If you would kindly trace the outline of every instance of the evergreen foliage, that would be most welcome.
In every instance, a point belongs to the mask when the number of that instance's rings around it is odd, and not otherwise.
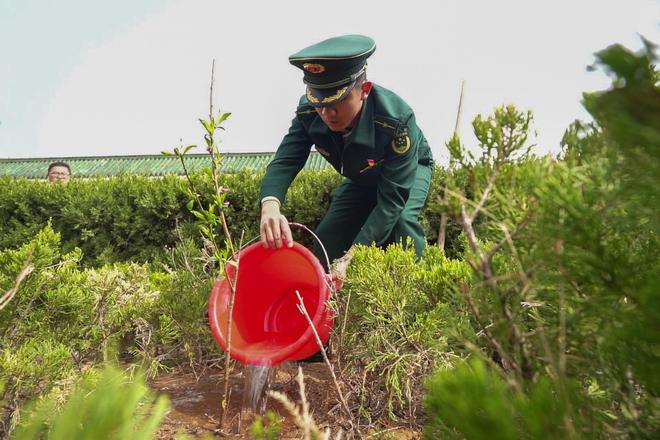
[[[449,143],[453,155],[476,183],[474,197],[447,186],[452,197],[444,203],[449,213],[462,225],[470,244],[466,257],[479,281],[463,288],[471,320],[485,340],[475,352],[477,360],[453,370],[440,372],[427,383],[428,438],[561,438],[653,438],[660,428],[657,365],[660,346],[656,329],[660,325],[658,211],[660,152],[660,91],[652,65],[655,48],[648,43],[646,51],[637,55],[617,45],[598,53],[599,64],[614,76],[613,87],[608,91],[585,95],[585,105],[597,122],[593,124],[574,123],[565,134],[563,160],[547,162],[539,168],[517,167],[533,172],[523,180],[534,185],[509,187],[501,180],[502,170],[519,159],[506,154],[508,146],[523,146],[524,130],[516,131],[510,126],[526,127],[524,115],[497,112],[488,124],[475,123],[474,128],[483,149],[482,158],[469,158],[456,138]],[[501,127],[501,135],[482,136]],[[511,133],[511,142],[499,142]],[[471,224],[481,216],[481,224]]]
[[[90,439],[125,440],[147,440],[153,438],[169,407],[169,400],[164,396],[154,398],[149,391],[142,377],[131,378],[111,366],[104,369],[88,372],[61,408],[56,396],[52,395],[37,402],[27,418],[11,437],[15,440],[32,440],[38,438],[46,438],[53,440]]]
[[[196,365],[216,349],[206,321],[207,302],[210,283],[200,270],[193,272],[184,269],[167,272],[151,271],[148,266],[131,263],[119,263],[96,269],[80,268],[81,252],[77,249],[67,254],[61,254],[60,235],[47,226],[30,241],[17,249],[0,250],[0,290],[4,291],[11,285],[16,274],[28,259],[36,267],[22,285],[16,295],[0,313],[0,434],[12,431],[26,402],[64,384],[74,381],[77,376],[97,364],[109,361],[129,361],[140,365],[151,375],[175,365]],[[182,248],[176,248],[174,263],[181,258]]]
[[[61,236],[64,252],[78,248],[82,250],[83,264],[87,267],[98,267],[108,263],[132,261],[139,263],[168,261],[168,251],[177,245],[179,234],[186,238],[191,237],[201,243],[195,224],[197,220],[187,207],[190,197],[187,182],[174,176],[157,179],[135,176],[121,176],[111,179],[74,179],[65,185],[53,185],[46,182],[0,177],[0,186],[4,189],[0,194],[0,249],[15,247],[31,239],[49,222]],[[244,230],[246,239],[258,236],[259,211],[258,191],[262,175],[248,171],[219,175],[219,184],[229,190],[226,196],[228,222],[238,235]],[[339,184],[339,177],[330,171],[315,172],[305,171],[295,180],[284,205],[291,217],[314,228],[321,219],[327,207],[332,190]],[[203,203],[208,204],[213,196],[211,177],[204,173],[191,176]],[[301,235],[300,240],[304,242],[309,238]]]
[[[446,258],[437,247],[428,247],[419,263],[411,246],[407,249],[395,244],[384,251],[375,247],[360,247],[354,256],[342,294],[348,301],[346,336],[341,342],[351,367],[355,374],[363,379],[360,385],[360,404],[364,415],[378,418],[384,413],[392,417],[414,417],[421,398],[421,379],[440,367],[450,368],[465,350],[459,346],[466,340],[476,340],[465,309],[461,305],[454,287],[459,282],[469,283],[472,276],[465,262]]]
[[[440,372],[430,379],[427,386],[431,391],[426,400],[426,408],[431,413],[442,417],[431,417],[425,431],[425,437],[429,439],[494,439],[499,440],[572,438],[562,421],[568,411],[566,402],[558,398],[551,382],[546,377],[533,384],[525,393],[517,392],[513,389],[495,372],[478,359],[462,363],[453,370]]]

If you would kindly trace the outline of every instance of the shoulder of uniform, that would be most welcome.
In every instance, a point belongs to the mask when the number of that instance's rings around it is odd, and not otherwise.
[[[396,132],[401,122],[400,120],[387,116],[388,115],[374,114],[374,124],[377,129],[384,131],[392,135]]]
[[[304,95],[300,98],[298,106],[296,110],[296,115],[301,116],[309,115],[312,114],[316,115],[316,111],[314,107],[309,104],[305,95]]]
[[[405,101],[393,92],[381,86],[375,85],[371,92],[374,94],[374,119],[376,127],[386,130],[391,130],[393,134],[398,131],[400,126],[405,125],[412,115],[412,110]]]

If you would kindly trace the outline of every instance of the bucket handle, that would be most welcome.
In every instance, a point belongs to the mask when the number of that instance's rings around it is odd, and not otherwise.
[[[329,271],[331,266],[328,254],[323,244],[317,235],[309,228],[302,224],[293,222],[289,222],[289,226],[296,228],[301,229],[309,233],[315,239],[322,250],[327,265],[326,266]]]
[[[322,250],[327,266],[328,270],[331,266],[327,252],[323,244],[317,235],[310,229],[306,226],[301,223],[289,222],[289,226],[294,228],[303,230],[309,233],[316,241]],[[260,239],[261,235],[258,235],[245,242],[242,246],[240,250],[242,250],[259,239]]]
[[[301,229],[308,232],[314,238],[321,248],[323,252],[323,256],[325,257],[326,266],[330,271],[330,257],[328,257],[328,251],[326,251],[320,238],[310,229],[306,226],[300,223],[289,222],[289,226],[297,229]],[[328,286],[333,295],[336,295],[339,290],[341,290],[341,284],[337,284],[337,281],[331,278],[330,273],[326,273]],[[262,235],[258,235],[245,242],[239,251],[241,251],[259,239]]]

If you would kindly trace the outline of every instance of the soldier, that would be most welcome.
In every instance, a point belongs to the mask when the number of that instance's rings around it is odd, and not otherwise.
[[[280,210],[289,186],[299,171],[304,167],[312,145],[345,179],[334,193],[328,210],[316,231],[327,251],[331,262],[335,261],[333,275],[342,281],[356,244],[382,246],[412,238],[417,256],[421,254],[426,243],[418,217],[427,197],[432,171],[431,151],[410,107],[396,94],[366,79],[367,58],[374,53],[376,46],[371,38],[359,35],[348,35],[327,39],[289,56],[289,62],[303,71],[306,93],[301,98],[288,133],[283,139],[274,158],[268,167],[261,185],[261,241],[268,248],[292,246],[292,236],[287,220]],[[325,267],[324,255],[317,244],[314,251]]]

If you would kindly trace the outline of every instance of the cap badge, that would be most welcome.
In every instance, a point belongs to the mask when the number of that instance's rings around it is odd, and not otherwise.
[[[318,74],[323,73],[326,69],[323,65],[315,63],[303,63],[303,68],[309,72],[314,74]]]

